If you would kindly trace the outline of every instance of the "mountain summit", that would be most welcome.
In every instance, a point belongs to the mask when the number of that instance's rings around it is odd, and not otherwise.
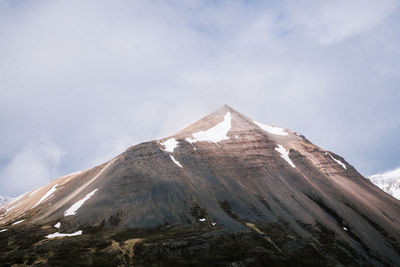
[[[27,264],[44,261],[50,265],[62,265],[65,260],[77,264],[83,261],[93,265],[189,265],[244,266],[281,265],[396,265],[400,260],[400,202],[379,189],[342,158],[311,143],[303,136],[291,130],[256,122],[226,105],[218,110],[169,137],[132,146],[120,155],[97,167],[58,178],[33,192],[29,192],[0,210],[0,252],[0,260],[10,264],[17,262]]]

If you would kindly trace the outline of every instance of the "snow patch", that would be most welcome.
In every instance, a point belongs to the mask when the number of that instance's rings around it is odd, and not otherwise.
[[[289,133],[285,132],[285,129],[278,127],[272,126],[265,124],[254,121],[252,121],[262,129],[272,134],[286,136],[284,135],[289,135],[287,134]]]
[[[206,219],[204,218],[200,218],[199,221],[202,222],[206,221]]]
[[[56,228],[60,228],[61,224],[60,222],[57,223],[53,226]]]
[[[95,190],[85,196],[85,197],[74,204],[66,211],[64,212],[64,216],[66,216],[75,215],[76,213],[83,204],[89,199],[93,196],[98,189],[95,189]]]
[[[345,227],[343,227],[343,230],[347,231],[349,230]]]
[[[170,157],[175,164],[181,168],[183,168],[183,167],[180,163],[180,162],[175,159],[171,154]]]
[[[347,169],[346,165],[339,160],[334,158],[331,154],[327,153],[335,162],[341,166],[346,170],[347,170]]]
[[[400,178],[400,168],[397,169],[383,173],[373,175],[368,178],[373,179],[375,178],[381,180],[387,180],[394,181]]]
[[[395,188],[397,189],[392,189],[392,190],[389,194],[391,193],[393,197],[394,197],[400,200],[400,188]]]
[[[164,150],[168,152],[174,152],[174,150],[179,144],[179,143],[175,138],[171,138],[166,140],[165,141],[160,143],[163,147],[164,145]]]
[[[37,206],[48,198],[55,192],[58,185],[59,184],[55,184],[47,193],[43,195],[40,199],[32,208],[36,207]]]
[[[8,231],[8,229],[2,229],[1,231],[0,229],[0,233],[3,232]]]
[[[21,220],[18,221],[13,223],[12,225],[16,225],[21,223],[25,221],[25,219]]]
[[[201,131],[193,133],[191,138],[186,138],[187,141],[191,143],[204,141],[207,142],[212,142],[216,143],[224,140],[228,140],[230,137],[227,136],[227,133],[230,131],[231,127],[231,113],[227,112],[225,116],[223,121],[215,126],[205,131]]]
[[[82,230],[78,231],[74,233],[70,234],[65,234],[57,232],[56,233],[47,235],[46,238],[50,239],[60,237],[70,237],[82,235]]]
[[[165,147],[164,150],[168,152],[171,152],[171,154],[178,145],[179,143],[175,138],[171,138],[164,141],[165,142],[160,142],[161,145]]]
[[[211,223],[214,227],[216,224],[216,222],[211,222]]]
[[[395,170],[379,174],[373,175],[368,177],[372,182],[384,191],[396,198],[400,200],[400,168]]]
[[[289,151],[285,149],[282,145],[278,144],[278,145],[279,146],[274,149],[280,153],[282,158],[286,160],[294,169],[295,167],[295,166],[293,162],[291,160],[289,156]]]

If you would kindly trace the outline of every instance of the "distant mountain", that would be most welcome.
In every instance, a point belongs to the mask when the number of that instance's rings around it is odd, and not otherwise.
[[[358,173],[356,169],[338,155],[314,145],[302,135],[290,130],[257,122],[227,106],[223,106],[215,112],[192,124],[172,136],[135,145],[106,163],[91,169],[61,177],[5,206],[0,209],[0,261],[4,266],[21,265],[70,266],[265,266],[395,266],[400,262],[400,202],[377,187]]]
[[[0,196],[0,207],[4,206],[5,204],[15,199],[14,197]]]
[[[376,185],[382,189],[382,190],[396,198],[400,200],[400,168],[398,168],[398,169],[380,174],[373,175],[369,177],[368,178]]]

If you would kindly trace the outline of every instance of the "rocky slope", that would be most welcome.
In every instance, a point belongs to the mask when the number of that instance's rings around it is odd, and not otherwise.
[[[400,200],[400,168],[389,172],[373,175],[369,177],[368,177],[373,183],[382,189],[382,190],[396,198]]]
[[[129,265],[147,266],[152,265],[263,266],[267,264],[280,266],[395,265],[400,262],[400,201],[381,191],[340,156],[310,143],[304,136],[289,130],[256,122],[225,105],[215,112],[192,124],[175,135],[162,139],[142,143],[129,148],[122,154],[95,168],[61,177],[37,190],[27,193],[18,200],[0,209],[0,261],[6,266],[16,263],[54,266],[84,264],[98,266]]]

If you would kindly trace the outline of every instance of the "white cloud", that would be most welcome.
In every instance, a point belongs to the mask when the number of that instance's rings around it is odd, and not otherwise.
[[[57,177],[58,173],[58,167],[63,153],[59,147],[49,140],[43,139],[35,143],[32,143],[26,146],[16,153],[11,160],[0,173],[0,187],[4,190],[18,194],[29,191],[34,188],[39,187]]]
[[[296,26],[305,27],[306,34],[308,33],[314,35],[320,43],[326,45],[340,42],[349,37],[364,33],[374,26],[383,23],[387,16],[396,10],[398,2],[394,0],[384,0],[380,1],[370,0],[350,0],[328,1],[316,1],[307,1],[306,3],[302,1],[288,2],[288,12],[289,20]]]
[[[98,144],[90,160],[84,164],[88,168],[101,164],[113,158],[126,150],[130,146],[136,145],[135,141],[132,137],[128,136],[120,136],[114,135],[107,140],[106,140]]]
[[[6,173],[22,183],[26,176],[17,169],[25,161],[37,178],[36,184],[47,181],[54,173],[65,174],[90,167],[117,155],[130,145],[172,134],[221,105],[228,104],[259,121],[297,130],[319,145],[344,156],[366,172],[376,172],[378,167],[385,169],[391,166],[380,157],[388,151],[387,136],[400,134],[397,106],[400,99],[398,91],[400,62],[398,24],[399,16],[395,2],[388,0],[378,1],[313,1],[306,5],[291,1],[263,3],[259,1],[127,1],[55,1],[39,0],[35,1],[0,2],[0,185],[7,183]],[[41,145],[30,140],[40,140],[43,132],[52,137],[52,142],[64,151],[63,161],[42,160],[37,154],[46,154],[51,152],[36,152]],[[0,187],[0,193],[16,193],[18,186]],[[375,153],[365,153],[370,144],[377,144]],[[283,105],[286,112],[277,112]],[[392,152],[392,163],[397,156]],[[400,151],[396,145],[393,151]]]

